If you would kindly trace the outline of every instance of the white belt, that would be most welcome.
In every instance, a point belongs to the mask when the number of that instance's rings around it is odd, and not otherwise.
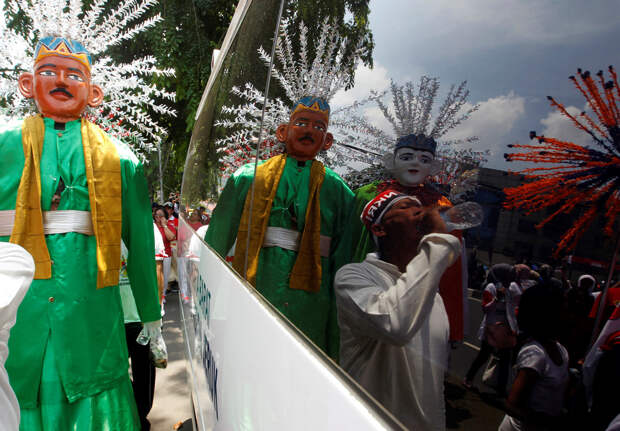
[[[301,233],[294,230],[278,227],[268,226],[264,236],[263,247],[278,247],[294,251],[298,251]],[[331,241],[331,237],[320,235],[320,255],[323,257],[329,257]]]
[[[94,235],[94,233],[90,211],[64,210],[59,210],[57,211],[43,211],[43,217],[44,235],[74,232],[89,235]],[[12,233],[15,217],[15,210],[5,210],[0,212],[0,236],[8,236]]]

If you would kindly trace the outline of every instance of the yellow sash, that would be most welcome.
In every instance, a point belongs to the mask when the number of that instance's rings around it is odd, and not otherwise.
[[[250,228],[250,244],[247,249],[248,223],[250,212],[251,188],[247,194],[238,231],[233,267],[255,287],[259,256],[277,188],[286,163],[286,155],[284,154],[272,158],[258,167],[254,181],[255,194],[252,210],[252,222]],[[313,161],[311,168],[309,199],[306,212],[304,229],[301,238],[297,258],[291,272],[289,287],[313,292],[319,292],[322,273],[320,251],[320,191],[325,175],[325,169],[321,162]],[[247,250],[247,272],[244,276],[243,271],[246,249]]]
[[[98,267],[97,288],[117,285],[120,271],[120,249],[122,214],[122,194],[120,164],[120,159],[115,146],[110,139],[100,128],[82,118],[81,131],[92,221],[97,244],[97,261]],[[25,118],[22,128],[22,138],[25,160],[17,195],[15,221],[9,242],[21,245],[33,255],[36,264],[35,279],[48,279],[52,277],[51,262],[44,235],[41,205],[40,161],[44,138],[44,123],[42,118],[38,115]]]

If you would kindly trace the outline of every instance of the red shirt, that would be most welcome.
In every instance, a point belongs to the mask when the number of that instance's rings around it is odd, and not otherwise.
[[[163,239],[165,250],[165,252],[168,257],[172,257],[172,253],[170,241],[166,237],[164,229],[161,225],[156,225],[159,230]],[[175,232],[175,230],[171,229],[169,223],[167,227]]]

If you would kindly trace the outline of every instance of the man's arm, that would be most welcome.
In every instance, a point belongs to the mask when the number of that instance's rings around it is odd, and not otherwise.
[[[459,240],[454,235],[434,233],[424,236],[420,243],[418,253],[408,264],[406,270],[397,281],[386,290],[377,285],[371,274],[373,267],[364,263],[347,265],[337,272],[335,282],[339,317],[349,321],[354,331],[367,336],[402,346],[409,341],[427,319],[430,313],[442,274],[459,256],[461,248]]]

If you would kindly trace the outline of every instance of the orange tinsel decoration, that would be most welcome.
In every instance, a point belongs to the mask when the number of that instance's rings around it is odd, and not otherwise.
[[[537,143],[508,145],[509,147],[525,149],[525,152],[505,154],[506,160],[551,164],[545,167],[534,167],[518,172],[530,181],[518,187],[503,189],[506,195],[505,208],[524,210],[527,214],[550,207],[558,208],[536,227],[541,227],[561,213],[571,213],[577,206],[586,208],[561,238],[555,253],[574,248],[578,240],[598,214],[604,213],[606,218],[605,233],[611,234],[614,223],[620,211],[620,113],[618,107],[620,94],[616,71],[609,65],[610,80],[605,82],[602,71],[597,73],[598,85],[589,72],[578,69],[578,77],[570,77],[576,87],[584,96],[595,118],[584,112],[577,116],[571,115],[562,104],[548,96],[551,105],[572,121],[577,128],[589,134],[593,140],[594,148],[537,135],[535,131],[530,133],[530,139],[537,139]]]

